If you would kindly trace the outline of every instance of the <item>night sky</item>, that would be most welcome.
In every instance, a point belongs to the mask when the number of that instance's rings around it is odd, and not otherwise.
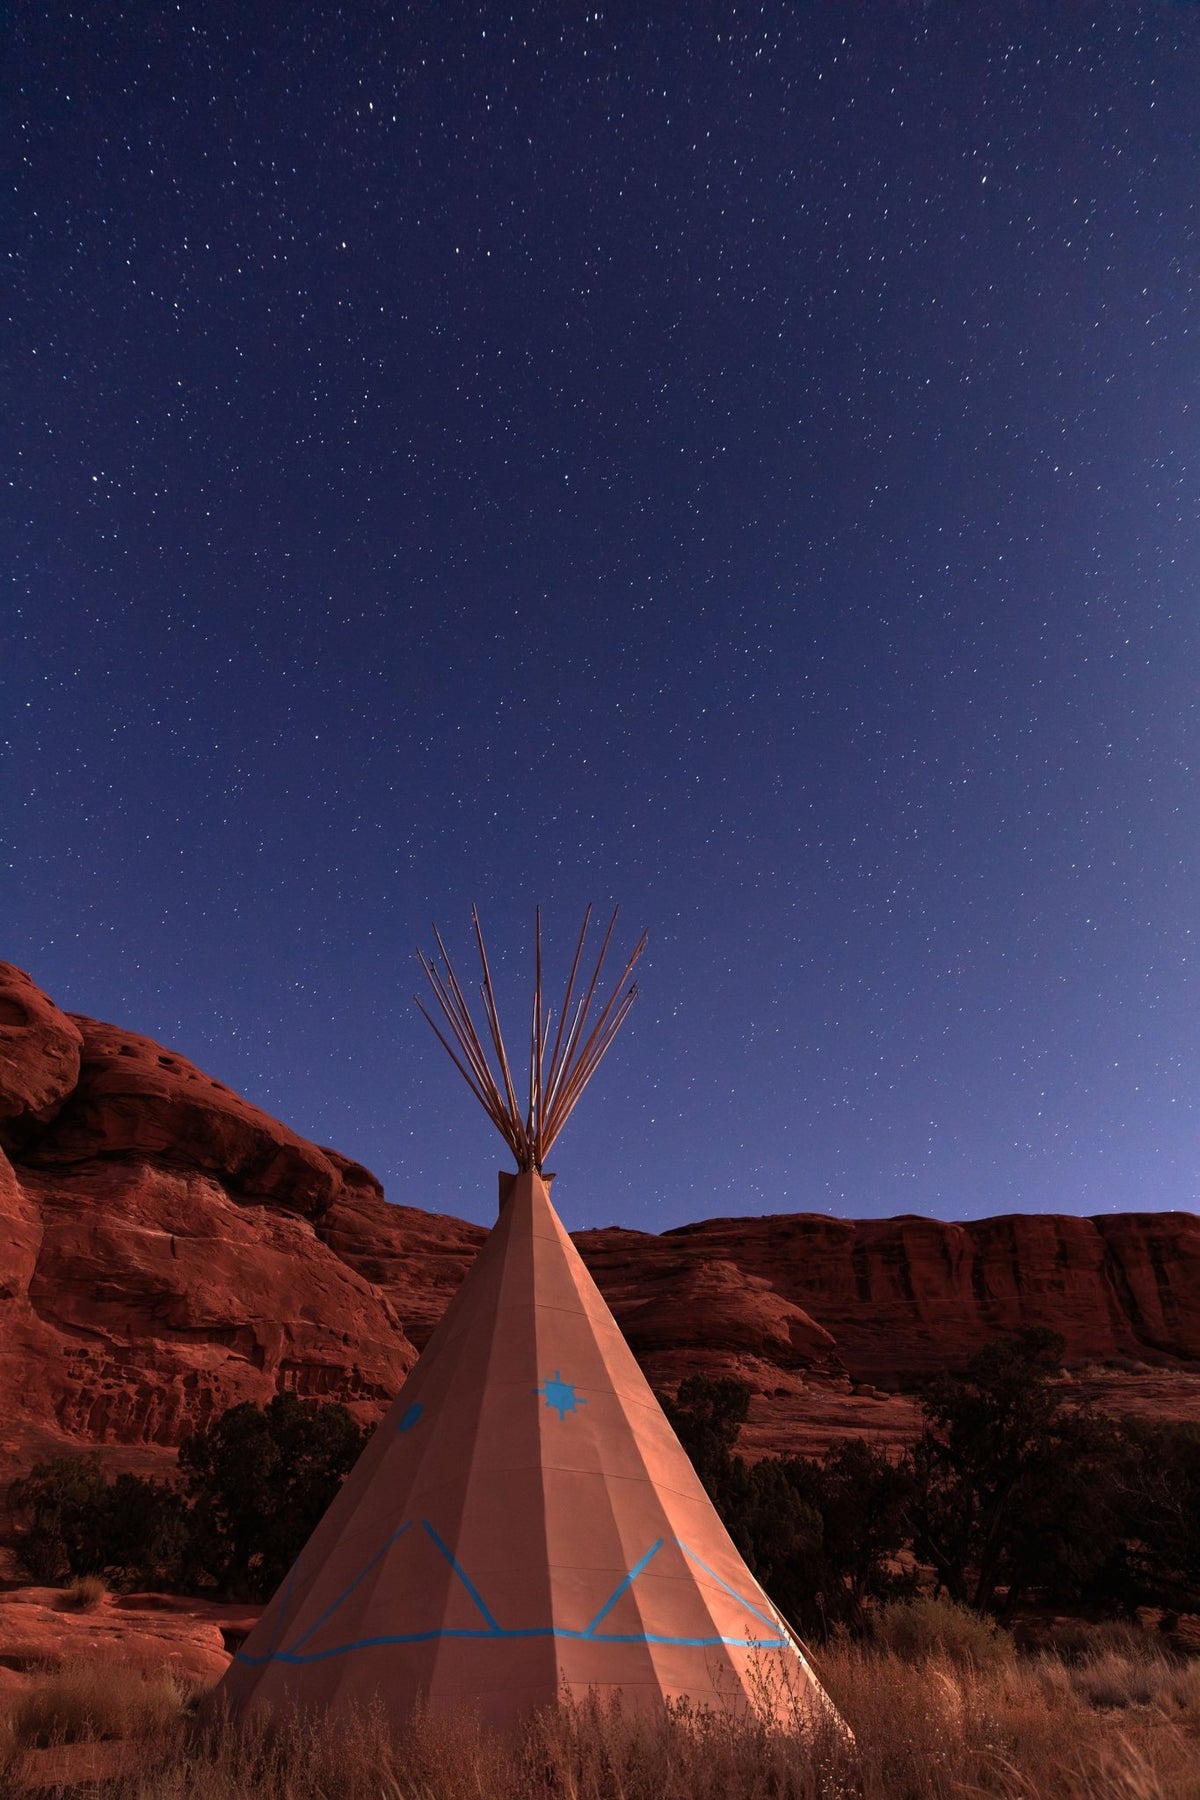
[[[556,985],[586,902],[621,903],[620,948],[649,927],[641,1000],[553,1157],[566,1222],[661,1228],[712,1215],[817,1209],[851,1216],[1195,1208],[1200,1157],[1198,682],[1200,6],[1053,1],[489,6],[212,0],[183,5],[46,2],[9,9],[5,520],[9,577],[0,645],[0,949],[65,1005],[154,1035],[307,1135],[368,1163],[394,1199],[489,1220],[505,1150],[410,1003],[434,920],[466,962],[471,902],[479,904],[515,1035],[524,1031],[534,903],[543,905]]]

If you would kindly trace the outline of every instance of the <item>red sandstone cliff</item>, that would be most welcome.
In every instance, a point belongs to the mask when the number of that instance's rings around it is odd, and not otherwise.
[[[308,1143],[176,1055],[137,1035],[61,1012],[23,973],[0,963],[0,1446],[22,1459],[66,1442],[167,1448],[218,1409],[285,1388],[339,1399],[373,1418],[400,1384],[483,1239],[481,1228],[385,1202],[372,1175],[336,1153]],[[622,1230],[582,1232],[577,1243],[652,1380],[665,1384],[692,1370],[740,1373],[756,1388],[752,1448],[825,1441],[848,1428],[903,1435],[912,1423],[912,1406],[877,1394],[910,1387],[999,1331],[1044,1323],[1064,1332],[1073,1364],[1118,1359],[1175,1373],[1146,1379],[1200,1404],[1200,1220],[1189,1214],[1126,1214],[1087,1219],[1025,1215],[954,1225],[916,1218],[852,1222],[811,1215],[709,1221],[658,1236]]]
[[[300,1138],[180,1058],[136,1034],[61,1013],[21,972],[0,963],[0,1446],[50,1445],[60,1433],[84,1441],[171,1445],[213,1413],[244,1398],[264,1401],[280,1388],[336,1397],[373,1417],[401,1382],[417,1355],[386,1293],[355,1272],[315,1234],[311,1220],[335,1202],[365,1196],[386,1211],[379,1186],[365,1170]]]
[[[1031,1325],[1049,1325],[1064,1335],[1068,1362],[1125,1357],[1163,1366],[1200,1361],[1200,1218],[1188,1213],[1126,1213],[1084,1217],[1020,1214],[954,1224],[912,1216],[854,1222],[807,1214],[706,1222],[681,1228],[659,1240],[704,1257],[729,1257],[744,1275],[769,1280],[779,1295],[810,1312],[832,1333],[847,1367],[856,1377],[889,1387],[903,1386],[966,1355],[990,1337]]]

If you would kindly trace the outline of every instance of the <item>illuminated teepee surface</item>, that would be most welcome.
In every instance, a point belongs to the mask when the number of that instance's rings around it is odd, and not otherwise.
[[[235,1709],[257,1701],[324,1707],[381,1697],[393,1716],[405,1718],[419,1699],[504,1722],[564,1694],[620,1694],[623,1705],[658,1704],[666,1696],[719,1707],[767,1705],[789,1722],[807,1706],[829,1707],[792,1635],[739,1556],[556,1212],[539,1165],[554,1134],[553,1091],[539,1073],[547,1042],[540,1011],[540,965],[528,1112],[505,1114],[521,1171],[501,1178],[500,1218],[394,1404],[225,1678],[224,1689]],[[602,1052],[637,990],[628,989],[599,1014]],[[569,1055],[559,1043],[558,1090],[573,1106]],[[497,1096],[509,1099],[502,1047]],[[589,1007],[573,1039],[581,1053]],[[485,1007],[492,1010],[485,959]]]

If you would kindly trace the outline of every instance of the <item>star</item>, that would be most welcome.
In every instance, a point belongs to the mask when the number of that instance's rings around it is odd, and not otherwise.
[[[562,1380],[560,1371],[556,1369],[553,1379],[549,1379],[532,1391],[544,1396],[546,1405],[558,1411],[560,1419],[564,1419],[567,1413],[576,1411],[578,1407],[587,1404],[586,1399],[577,1396],[573,1385]]]

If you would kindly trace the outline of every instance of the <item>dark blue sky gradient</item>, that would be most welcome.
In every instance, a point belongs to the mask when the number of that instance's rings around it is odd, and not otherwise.
[[[1197,1204],[1200,805],[1197,801],[1200,7],[1011,3],[542,6],[49,4],[11,18],[7,109],[17,145],[8,364],[11,570],[0,657],[0,948],[65,1004],[156,1035],[306,1134],[368,1162],[396,1199],[487,1219],[503,1149],[408,1003],[430,919],[466,954],[470,901],[479,902],[519,1035],[535,900],[562,967],[584,903],[623,901],[626,939],[650,926],[639,1008],[555,1156],[567,1223],[663,1227],[710,1214],[812,1209],[853,1215],[1189,1207]]]

